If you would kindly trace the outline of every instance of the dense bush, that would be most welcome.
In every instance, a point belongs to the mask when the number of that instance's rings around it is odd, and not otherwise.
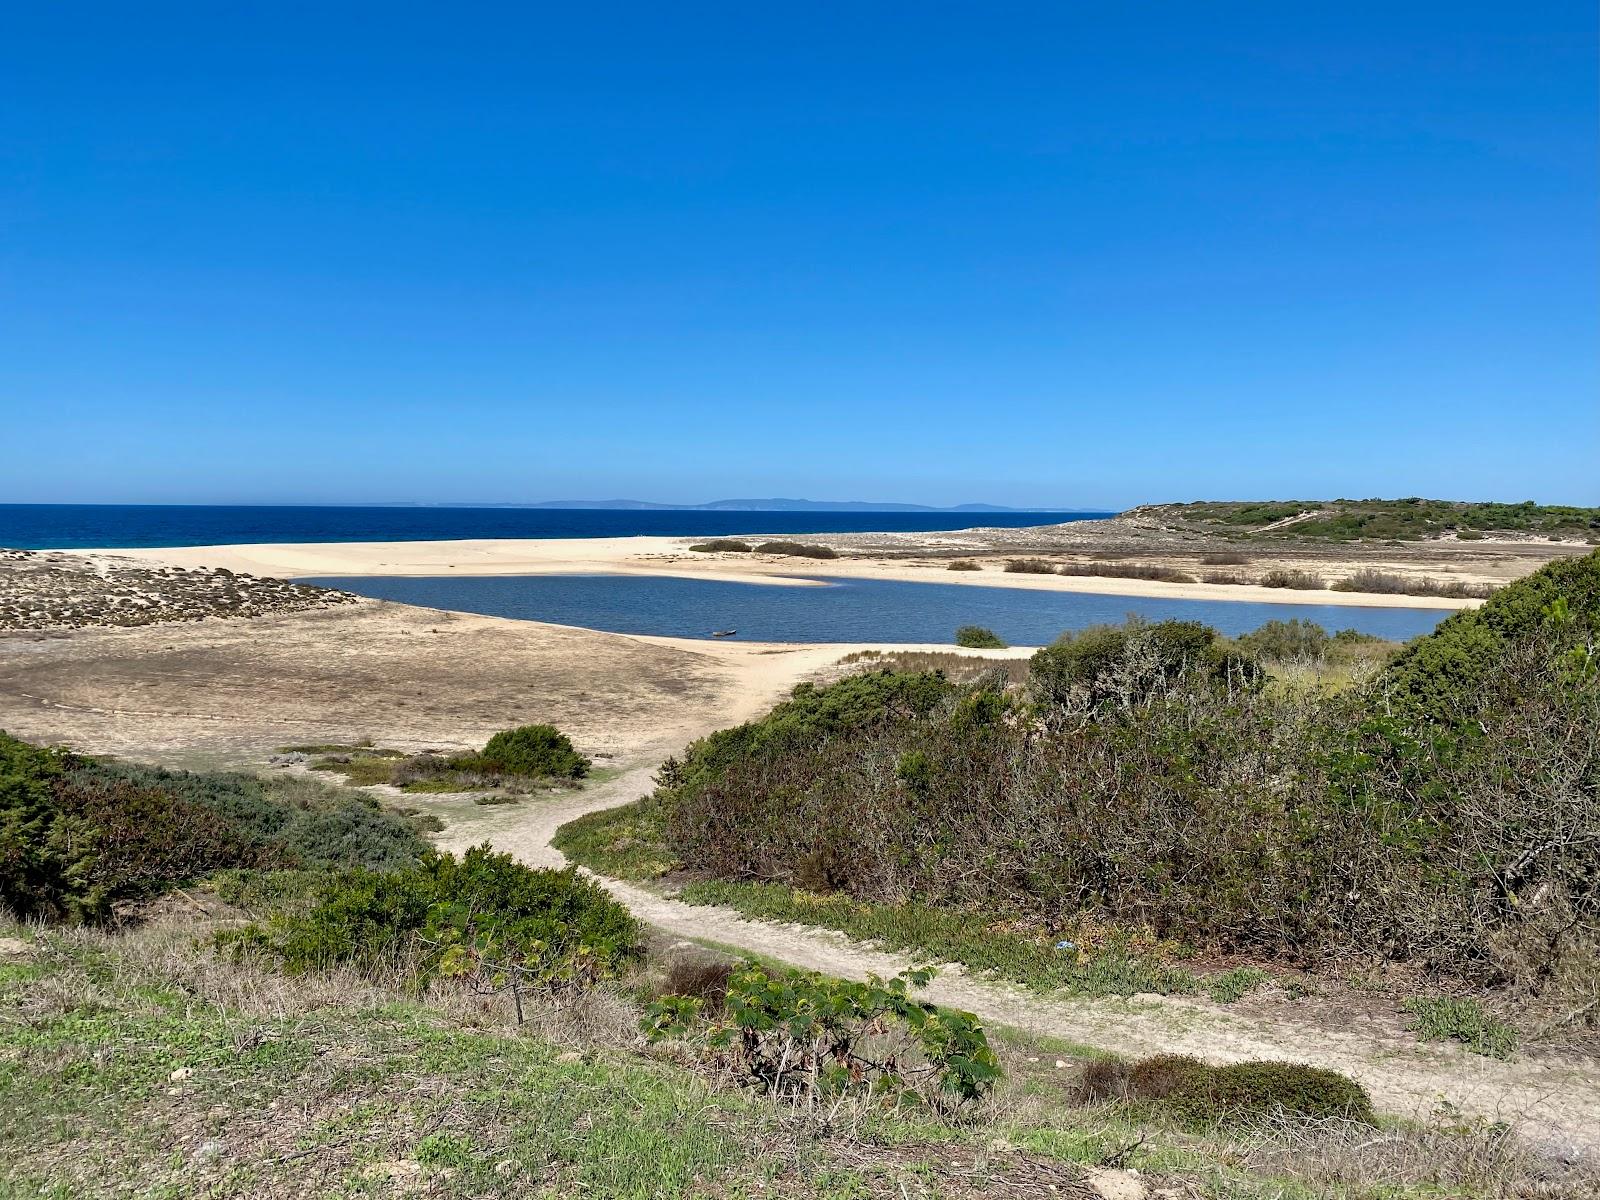
[[[818,559],[834,559],[838,557],[837,552],[830,547],[823,545],[803,543],[785,540],[777,540],[758,544],[754,552],[759,553]]]
[[[955,635],[955,644],[963,648],[980,649],[1003,649],[1007,647],[1007,643],[989,628],[975,625],[967,625],[957,628]]]
[[[1212,1066],[1192,1057],[1166,1053],[1130,1063],[1117,1059],[1101,1059],[1086,1066],[1078,1094],[1088,1101],[1114,1100],[1151,1102],[1184,1123],[1201,1126],[1279,1116],[1310,1120],[1340,1119],[1370,1122],[1375,1118],[1371,1100],[1359,1083],[1337,1072],[1302,1064],[1253,1060],[1224,1066]]]
[[[1259,684],[1260,671],[1251,659],[1231,652],[1213,629],[1197,622],[1167,621],[1151,624],[1132,620],[1121,626],[1096,626],[1062,636],[1056,643],[1035,653],[1030,663],[1029,691],[1046,708],[1086,706],[1093,708],[1112,701],[1127,706],[1143,703],[1161,690],[1176,684],[1180,679],[1248,690]]]
[[[549,725],[534,724],[499,732],[491,737],[482,752],[475,756],[474,765],[491,771],[521,776],[577,779],[587,775],[591,761],[577,752],[568,737]]]
[[[0,903],[23,915],[51,918],[94,919],[107,916],[116,902],[151,895],[174,883],[227,867],[285,867],[392,866],[409,862],[424,846],[408,822],[379,810],[374,801],[307,784],[261,780],[244,774],[173,772],[94,760],[39,749],[0,733]]]
[[[980,563],[970,560],[958,560],[950,562],[946,569],[950,571],[967,572],[980,571],[982,568]]]
[[[735,539],[719,538],[691,545],[689,549],[694,552],[723,552],[746,553],[751,552],[752,548],[749,543]]]
[[[377,975],[399,975],[419,988],[442,976],[469,976],[492,985],[497,977],[516,978],[531,987],[586,983],[612,973],[639,953],[639,927],[633,917],[598,884],[571,870],[535,870],[480,845],[460,858],[428,850],[414,865],[399,871],[354,870],[329,879],[314,906],[305,911],[276,913],[269,921],[223,935],[224,944],[270,954],[294,973],[344,966]]]
[[[1238,648],[1262,661],[1285,662],[1319,659],[1326,653],[1331,638],[1323,628],[1312,621],[1293,618],[1287,621],[1272,620],[1237,639]]]
[[[997,909],[1049,927],[1089,912],[1150,925],[1157,934],[1308,962],[1353,955],[1404,960],[1475,981],[1557,989],[1593,976],[1600,944],[1600,556],[1554,564],[1419,640],[1371,681],[1335,697],[1261,691],[1247,663],[1205,628],[1179,622],[1086,632],[1035,656],[1027,689],[1031,704],[992,684],[959,688],[937,676],[874,674],[802,691],[763,720],[711,736],[663,771],[653,811],[672,854],[689,870],[724,879],[771,881],[844,892],[864,901]]]

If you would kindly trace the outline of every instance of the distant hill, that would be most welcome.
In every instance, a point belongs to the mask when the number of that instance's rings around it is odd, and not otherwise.
[[[1415,497],[1389,500],[1380,499],[1296,500],[1232,502],[1213,501],[1140,506],[1121,515],[1239,536],[1307,539],[1324,541],[1457,539],[1471,540],[1498,535],[1544,538],[1549,540],[1600,543],[1600,508],[1554,505],[1433,500]]]
[[[596,501],[566,500],[540,502],[516,507],[544,509],[664,510],[685,511],[817,512],[970,512],[1077,511],[1068,509],[1022,509],[1004,506],[974,503],[945,507],[889,502],[845,501],[818,501],[790,498],[766,498],[762,499],[728,499],[699,504],[669,504],[627,499],[600,500]]]

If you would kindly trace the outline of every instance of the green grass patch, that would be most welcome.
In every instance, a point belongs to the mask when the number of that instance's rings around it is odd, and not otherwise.
[[[1056,940],[1044,934],[1018,930],[985,915],[915,904],[882,905],[859,902],[842,895],[821,895],[779,884],[704,881],[687,884],[677,895],[686,903],[726,906],[746,917],[819,926],[893,950],[909,952],[922,961],[959,963],[970,971],[1021,984],[1039,992],[1062,992],[1070,995],[1209,994],[1220,1003],[1232,1002],[1269,978],[1256,968],[1240,968],[1213,976],[1201,976],[1115,932],[1095,936],[1093,944],[1058,950]]]
[[[1409,1027],[1423,1040],[1453,1040],[1465,1045],[1476,1053],[1502,1060],[1511,1058],[1519,1045],[1519,1035],[1513,1026],[1490,1013],[1474,998],[1435,996],[1409,998],[1403,1006],[1412,1019]]]
[[[586,815],[559,828],[551,843],[570,860],[606,877],[639,882],[649,881],[677,868],[681,864],[666,846],[661,805],[651,796],[634,803]]]

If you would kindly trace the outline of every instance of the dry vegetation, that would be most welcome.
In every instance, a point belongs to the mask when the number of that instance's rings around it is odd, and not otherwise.
[[[0,630],[77,629],[100,626],[138,626],[219,618],[245,618],[297,612],[361,603],[350,593],[218,569],[162,567],[112,556],[87,557],[68,553],[0,550]]]

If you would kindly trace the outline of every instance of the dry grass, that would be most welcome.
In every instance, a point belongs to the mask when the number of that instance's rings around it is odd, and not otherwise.
[[[1007,686],[1019,686],[1027,679],[1028,659],[1012,657],[996,657],[948,652],[922,651],[888,651],[866,650],[851,653],[838,660],[841,666],[857,667],[863,670],[888,670],[908,672],[940,671],[952,682],[968,684],[998,675],[1002,675]]]

